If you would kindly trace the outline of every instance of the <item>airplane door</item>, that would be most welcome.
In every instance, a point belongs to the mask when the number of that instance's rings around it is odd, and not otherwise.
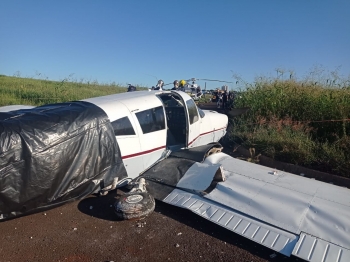
[[[194,147],[198,145],[200,145],[200,131],[201,119],[199,116],[196,104],[192,98],[184,92],[180,91],[171,91],[175,93],[176,93],[181,96],[181,97],[183,101],[186,113],[187,128],[186,133],[187,138],[186,139],[186,147]]]
[[[146,169],[160,159],[163,153],[166,149],[166,130],[165,115],[163,106],[157,106],[150,108],[133,112],[133,116],[136,121],[138,121],[140,128],[139,132],[141,133],[140,135],[141,151],[143,162],[144,168]]]

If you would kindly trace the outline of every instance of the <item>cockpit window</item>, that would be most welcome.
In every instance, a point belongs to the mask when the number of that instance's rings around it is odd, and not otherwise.
[[[165,107],[183,107],[183,105],[180,99],[180,98],[174,96],[169,94],[170,95],[160,96],[160,97]]]
[[[114,132],[115,136],[130,135],[135,135],[135,132],[128,117],[124,117],[111,122]]]
[[[186,106],[187,104],[188,109],[190,124],[192,124],[198,121],[199,117],[198,118],[197,107],[196,105],[192,99],[186,101]]]
[[[205,114],[203,110],[199,108],[198,107],[198,111],[201,118],[204,118],[205,116]]]
[[[141,127],[144,134],[153,132],[165,129],[165,122],[164,111],[162,106],[158,106],[160,107],[153,108],[136,113],[136,116],[139,122]]]

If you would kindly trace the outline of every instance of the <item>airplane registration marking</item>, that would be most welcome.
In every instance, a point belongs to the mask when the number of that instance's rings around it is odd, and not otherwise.
[[[249,222],[247,226],[245,228],[242,233],[242,236],[244,234],[251,224],[251,222]]]
[[[317,241],[316,237],[313,242],[312,246],[308,255],[308,259],[309,261],[311,257],[317,242]]]
[[[233,229],[234,231],[240,223],[241,223],[242,219],[240,219],[236,224]]]
[[[324,261],[328,253],[328,251],[330,244],[327,244],[326,248],[323,255],[321,262],[325,262]]]
[[[277,235],[272,244],[271,247],[275,247],[274,246],[276,242],[280,236],[280,234],[277,234]]]
[[[260,227],[259,225],[253,234],[251,238],[254,238],[256,234],[260,228]]]
[[[227,224],[231,221],[234,216],[235,215],[231,215],[231,216],[227,222],[226,221],[225,226],[227,226]]]
[[[267,231],[264,236],[262,240],[261,239],[261,243],[263,243],[265,239],[270,232],[270,230],[267,230]]]
[[[219,222],[226,213],[225,211],[218,219],[217,222]]]
[[[306,235],[304,234],[302,237],[302,238],[299,244],[295,253],[298,254],[299,252],[299,250],[304,240]]]

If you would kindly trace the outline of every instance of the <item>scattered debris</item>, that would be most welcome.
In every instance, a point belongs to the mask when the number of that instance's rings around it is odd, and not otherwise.
[[[90,210],[94,209],[93,208],[93,206],[90,206]]]
[[[277,255],[274,253],[270,255],[270,258],[275,258]]]
[[[178,236],[183,234],[180,232],[176,234],[178,235]]]
[[[74,231],[78,230],[76,229],[78,228],[73,228]]]
[[[178,244],[174,245],[178,248],[180,245]]]
[[[140,227],[138,228],[143,227],[145,227],[143,226],[147,223],[145,222],[141,223],[143,222],[139,222],[138,224],[137,222],[137,227]]]
[[[274,170],[270,172],[267,172],[272,175],[278,175],[278,174],[277,170]]]

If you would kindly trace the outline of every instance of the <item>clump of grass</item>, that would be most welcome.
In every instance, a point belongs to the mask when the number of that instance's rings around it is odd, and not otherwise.
[[[294,122],[289,118],[282,119],[274,118],[270,121],[267,121],[266,118],[260,118],[253,127],[245,130],[241,128],[242,123],[236,122],[232,131],[232,134],[237,138],[239,137],[243,145],[248,148],[254,148],[265,155],[282,161],[286,161],[294,164],[309,165],[317,161],[317,157],[312,154],[316,144],[312,139],[310,133],[310,128],[305,124],[298,122]]]
[[[253,84],[246,84],[246,89],[241,92],[235,104],[235,108],[250,107],[250,111],[246,114],[234,119],[234,125],[230,138],[235,142],[243,145],[248,148],[254,147],[260,152],[270,157],[290,163],[306,166],[344,176],[350,177],[350,134],[350,88],[345,84],[338,86],[340,82],[338,77],[336,81],[314,82],[309,79],[298,81],[292,78],[287,80],[279,79],[267,79],[263,78]],[[343,81],[342,83],[350,83],[350,81]],[[336,86],[327,83],[337,84]]]

